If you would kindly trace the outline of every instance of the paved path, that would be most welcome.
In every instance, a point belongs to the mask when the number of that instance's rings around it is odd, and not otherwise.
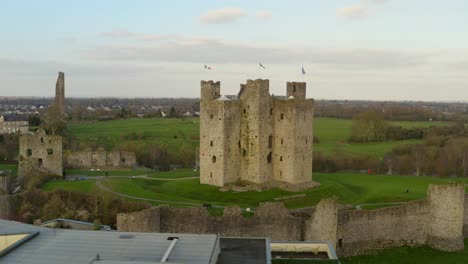
[[[70,180],[81,180],[79,179],[87,180],[91,180],[112,179],[141,179],[156,180],[165,181],[186,180],[193,179],[197,179],[200,177],[196,176],[180,178],[162,178],[150,177],[147,175],[124,176],[98,176],[78,175],[67,175],[65,179]]]

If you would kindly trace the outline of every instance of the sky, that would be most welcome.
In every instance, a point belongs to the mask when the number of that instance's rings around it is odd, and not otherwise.
[[[468,101],[468,1],[464,0],[252,0],[239,1],[211,0],[91,0],[69,1],[47,0],[2,1],[0,5],[0,96],[53,96],[58,71],[65,72],[67,97],[199,97],[201,80],[221,81],[221,94],[235,94],[247,79],[270,79],[270,92],[276,95],[285,94],[286,81],[307,81],[308,97],[320,99],[411,100],[434,101]],[[300,73],[303,66],[307,74]],[[207,64],[212,70],[204,69]],[[258,66],[261,62],[265,69]]]

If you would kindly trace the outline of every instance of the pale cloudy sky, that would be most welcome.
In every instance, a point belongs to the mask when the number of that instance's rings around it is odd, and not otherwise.
[[[67,96],[80,97],[106,96],[125,97],[198,97],[200,80],[214,79],[222,82],[222,93],[233,94],[238,91],[239,84],[247,79],[269,78],[273,94],[284,94],[286,81],[307,81],[309,97],[332,99],[415,100],[451,100],[468,101],[468,1],[464,0],[249,0],[242,1],[206,0],[98,0],[65,1],[43,0],[2,1],[0,8],[0,96],[52,96],[58,71],[65,71]],[[205,70],[203,64],[211,65],[212,71]],[[258,67],[259,61],[266,65],[266,70]],[[301,66],[308,72],[305,76],[301,76]]]

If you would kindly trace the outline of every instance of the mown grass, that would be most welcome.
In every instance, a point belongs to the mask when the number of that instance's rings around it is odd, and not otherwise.
[[[412,247],[406,246],[383,250],[384,251],[378,251],[374,254],[359,256],[345,258],[341,258],[340,262],[344,264],[372,264],[376,263],[383,264],[392,264],[396,263],[401,264],[437,264],[442,263],[459,264],[468,263],[468,238],[465,241],[465,249],[460,252],[445,252],[433,249],[427,246]]]
[[[341,204],[357,204],[401,202],[426,198],[427,186],[432,183],[467,182],[467,179],[450,179],[430,177],[402,176],[372,175],[353,173],[315,173],[313,179],[321,183],[320,187],[301,192],[307,196],[285,201],[285,205],[289,208],[301,208],[315,205],[322,199],[336,197]],[[295,194],[287,191],[276,189],[259,192],[221,192],[218,187],[200,184],[198,179],[178,180],[136,179],[110,179],[103,181],[104,185],[117,192],[133,196],[161,200],[196,203],[207,203],[217,205],[239,205],[243,207],[255,207],[262,202],[272,201],[276,198]],[[77,191],[88,192],[90,187],[86,185],[92,183],[57,181],[46,184],[46,189],[50,190],[63,188],[68,185],[77,185],[69,188]],[[377,207],[365,209],[373,209]]]
[[[199,177],[199,171],[195,171],[192,169],[176,169],[178,170],[165,171],[157,172],[149,174],[148,177],[152,178],[169,179],[176,179],[192,177]]]
[[[94,193],[97,187],[95,185],[95,181],[93,180],[68,181],[63,180],[53,180],[48,182],[42,186],[42,189],[46,191],[61,190],[72,191],[86,193]]]
[[[107,148],[121,147],[123,146],[144,147],[152,143],[167,147],[171,152],[175,152],[182,147],[189,147],[194,149],[198,146],[199,138],[199,118],[172,119],[168,118],[161,118],[141,119],[133,118],[131,119],[106,121],[75,124],[68,125],[68,129],[70,133],[78,138],[80,144],[89,145],[101,145]]]
[[[68,126],[70,133],[77,137],[82,144],[99,145],[110,148],[130,146],[143,148],[149,144],[154,143],[168,148],[170,152],[175,153],[182,147],[188,147],[195,149],[199,143],[199,118],[173,119],[163,118],[141,119],[137,119],[133,119],[119,120],[74,124]],[[408,144],[421,142],[417,140],[394,141],[370,143],[347,143],[350,136],[352,120],[337,119],[331,118],[314,118],[314,135],[319,138],[320,143],[314,145],[315,151],[319,151],[330,154],[339,151],[355,154],[363,154],[381,157],[394,147],[400,144]],[[446,125],[451,124],[446,122],[415,122],[403,121],[393,122],[392,120],[391,125],[399,125],[405,127],[422,127]]]
[[[0,164],[0,170],[11,170],[12,175],[16,176],[17,174],[18,165],[14,164]]]
[[[320,143],[314,145],[314,151],[320,151],[329,154],[336,152],[342,152],[361,155],[369,155],[377,157],[383,157],[384,154],[392,150],[395,146],[405,144],[414,144],[422,141],[420,140],[412,140],[390,141],[382,142],[360,143],[349,143],[348,140],[350,138],[351,132],[352,120],[339,119],[333,118],[314,118],[314,136],[319,137]],[[425,127],[449,125],[453,123],[447,122],[399,121],[392,121],[388,124],[396,126],[401,126],[405,128],[418,127]]]

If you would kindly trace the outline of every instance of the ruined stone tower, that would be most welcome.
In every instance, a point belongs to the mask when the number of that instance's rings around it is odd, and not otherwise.
[[[18,175],[22,177],[32,173],[40,172],[45,174],[61,176],[63,175],[62,148],[62,137],[53,135],[51,136],[47,135],[44,129],[40,128],[35,134],[22,135],[19,140],[19,162]]]
[[[59,73],[56,84],[56,91],[55,100],[54,102],[60,110],[61,113],[64,114],[65,108],[65,79],[64,74],[63,72],[59,72]]]
[[[220,83],[211,81],[201,81],[201,117],[200,164],[201,170],[200,179],[201,183],[219,186],[241,182],[251,183],[269,188],[276,187],[295,190],[308,188],[319,185],[312,181],[313,107],[313,99],[306,99],[306,84],[294,82],[287,83],[287,97],[274,97],[269,94],[269,80],[248,80],[246,84],[241,85],[240,92],[235,96],[220,96]]]

